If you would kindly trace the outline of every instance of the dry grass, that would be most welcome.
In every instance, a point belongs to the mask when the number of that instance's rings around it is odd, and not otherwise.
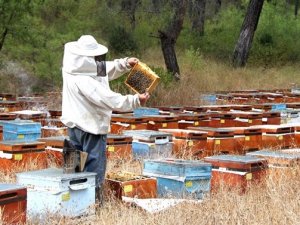
[[[200,97],[200,93],[214,93],[220,91],[245,90],[267,90],[291,88],[300,85],[299,65],[288,65],[268,68],[262,67],[247,66],[246,68],[240,68],[236,69],[224,63],[215,61],[210,59],[204,59],[200,54],[187,52],[179,54],[178,59],[181,72],[181,78],[180,82],[174,81],[170,86],[166,87],[160,83],[154,93],[149,105],[197,105],[201,104]],[[151,50],[150,52],[146,52],[144,56],[145,57],[140,59],[150,65],[160,66],[164,68],[164,61],[161,55],[156,54],[160,51]]]
[[[252,186],[246,194],[242,195],[237,191],[229,191],[225,188],[207,198],[200,204],[181,204],[156,214],[150,214],[136,207],[132,207],[111,199],[107,199],[103,207],[96,210],[96,215],[88,217],[76,218],[66,218],[55,215],[50,215],[41,223],[46,224],[135,224],[144,224],[148,225],[161,224],[243,224],[299,224],[300,218],[300,167],[289,169],[275,177],[269,177],[266,181],[266,187]],[[300,83],[299,68],[286,66],[278,68],[254,68],[234,69],[224,64],[196,57],[191,60],[183,60],[183,56],[179,56],[179,62],[181,66],[181,81],[172,83],[168,88],[159,85],[148,105],[194,105],[201,104],[199,97],[200,93],[209,92],[250,89],[264,89],[289,88]],[[109,163],[107,171],[121,170],[140,173],[142,168],[141,164],[137,162],[127,161]],[[164,66],[162,57],[152,51],[147,53],[140,59],[150,65]],[[0,173],[0,182],[9,183],[15,183],[15,170],[8,173]],[[48,98],[49,108],[59,109],[61,100],[53,95]],[[28,220],[28,224],[40,224],[41,221]],[[60,94],[60,89],[55,91]]]
[[[111,198],[106,199],[104,206],[100,208],[96,208],[96,214],[87,217],[75,218],[67,218],[49,214],[46,219],[42,221],[34,220],[27,220],[28,224],[68,224],[129,224],[145,224],[149,225],[160,224],[255,224],[299,224],[300,218],[300,178],[300,167],[288,168],[275,173],[266,179],[266,185],[262,186],[251,186],[246,194],[240,194],[239,190],[229,190],[225,187],[207,197],[202,203],[195,204],[193,203],[183,203],[158,213],[152,214],[145,211],[137,207],[132,207]],[[137,173],[141,172],[141,164],[137,162],[129,161],[123,163],[113,162],[108,163],[108,171],[118,170],[129,171]],[[15,181],[13,170],[9,175],[1,174],[0,178],[0,182],[11,183]]]

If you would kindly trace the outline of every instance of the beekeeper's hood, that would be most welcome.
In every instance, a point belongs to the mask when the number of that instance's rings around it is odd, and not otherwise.
[[[106,54],[108,51],[107,47],[97,43],[94,37],[90,35],[83,35],[77,40],[79,41],[69,42],[65,44],[63,61],[63,69],[62,67],[63,72],[73,75],[80,75],[97,76],[97,68],[94,56],[102,55]]]

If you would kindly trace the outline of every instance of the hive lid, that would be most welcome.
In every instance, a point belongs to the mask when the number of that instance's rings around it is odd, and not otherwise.
[[[257,157],[248,155],[244,156],[240,155],[214,155],[216,156],[205,157],[205,161],[213,162],[214,161],[222,161],[242,163],[252,163],[261,162],[262,160],[262,159]]]
[[[20,189],[24,189],[25,187],[21,185],[13,184],[4,183],[0,183],[0,192],[5,191]]]
[[[30,179],[30,183],[32,184],[37,183],[41,184],[40,183],[42,180],[59,182],[64,181],[75,179],[79,179],[88,177],[89,176],[95,176],[96,174],[97,173],[89,172],[67,173],[63,173],[63,169],[55,168],[49,168],[47,169],[37,170],[33,171],[29,171],[18,173],[16,174],[17,178],[25,178]]]
[[[262,150],[258,151],[247,153],[247,155],[256,156],[268,157],[277,158],[291,159],[300,159],[300,152],[291,152],[277,151]]]
[[[156,131],[150,130],[126,130],[122,132],[124,133],[122,134],[126,135],[131,136],[135,139],[150,139],[160,137],[172,137],[172,134],[165,132]]]

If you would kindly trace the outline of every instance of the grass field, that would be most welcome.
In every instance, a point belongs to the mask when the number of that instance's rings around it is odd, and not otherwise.
[[[300,167],[287,169],[276,177],[268,177],[265,182],[266,186],[252,186],[247,193],[241,195],[238,190],[230,191],[225,188],[208,196],[199,204],[181,204],[164,211],[154,214],[148,213],[137,207],[131,207],[113,199],[107,198],[103,207],[96,209],[96,215],[88,217],[76,218],[62,218],[56,215],[50,215],[46,220],[38,222],[29,220],[27,224],[125,224],[144,224],[148,225],[161,224],[185,224],[189,225],[210,224],[300,224]],[[216,91],[245,90],[250,89],[262,89],[269,90],[296,87],[300,82],[299,69],[298,65],[268,68],[262,67],[249,67],[242,69],[234,69],[227,65],[209,60],[205,60],[200,57],[180,61],[182,73],[180,82],[172,82],[167,85],[159,85],[146,106],[167,105],[193,105],[202,104],[198,97],[200,93],[212,93]],[[140,166],[132,161],[121,164],[109,163],[107,171],[120,169],[135,172],[140,172]],[[15,182],[15,171],[12,170],[9,174],[0,173],[0,182],[11,183]],[[164,62],[151,53],[142,59],[150,65],[158,65]],[[60,108],[61,99],[51,96],[50,103],[52,109],[55,107]],[[0,84],[5,86],[9,80],[2,79]],[[17,86],[9,85],[8,87],[18,88]],[[55,91],[59,94],[59,89]],[[157,61],[150,60],[157,59]]]
[[[134,207],[127,205],[107,196],[104,205],[100,208],[96,208],[96,213],[87,217],[75,218],[66,218],[55,215],[49,215],[44,221],[36,221],[28,220],[26,224],[111,224],[127,224],[131,225],[136,224],[145,224],[149,225],[160,224],[248,224],[299,224],[300,218],[300,187],[300,167],[284,169],[275,176],[269,176],[266,180],[264,185],[256,186],[250,186],[249,190],[244,194],[240,194],[239,190],[228,190],[225,186],[217,192],[212,193],[208,196],[200,203],[183,203],[160,212],[152,214],[145,211],[138,207]],[[140,166],[135,162],[129,162],[118,165],[111,161],[108,166],[108,171],[119,169],[134,172],[140,172]],[[1,174],[0,182],[13,183],[15,179],[14,170],[8,175]],[[28,169],[35,169],[33,165]]]

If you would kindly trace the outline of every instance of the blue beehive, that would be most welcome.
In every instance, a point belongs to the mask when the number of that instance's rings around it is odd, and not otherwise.
[[[135,109],[134,110],[133,112],[134,116],[139,117],[144,116],[159,115],[160,113],[158,108],[141,107],[140,107]]]
[[[288,108],[286,108],[286,104],[282,103],[275,103],[270,106],[272,106],[271,111],[284,111]]]
[[[214,94],[202,94],[201,97],[201,101],[202,99],[205,103],[206,102],[211,105],[215,105],[217,102],[217,96]]]
[[[191,198],[202,199],[204,195],[210,193],[210,187],[211,175],[212,167],[210,163],[204,163],[203,161],[193,160],[167,159],[163,159],[159,160],[144,160],[143,167],[143,175],[151,176],[157,178],[158,192],[159,197],[171,197],[182,198],[186,197]]]
[[[3,127],[3,140],[17,140],[28,141],[32,141],[36,140],[41,137],[41,123],[35,122],[28,120],[13,120],[11,121],[3,121],[1,122]]]
[[[171,157],[173,145],[172,140],[172,134],[165,132],[156,131],[150,130],[130,130],[122,132],[126,135],[133,137],[132,148],[134,158],[139,159],[153,159]]]

